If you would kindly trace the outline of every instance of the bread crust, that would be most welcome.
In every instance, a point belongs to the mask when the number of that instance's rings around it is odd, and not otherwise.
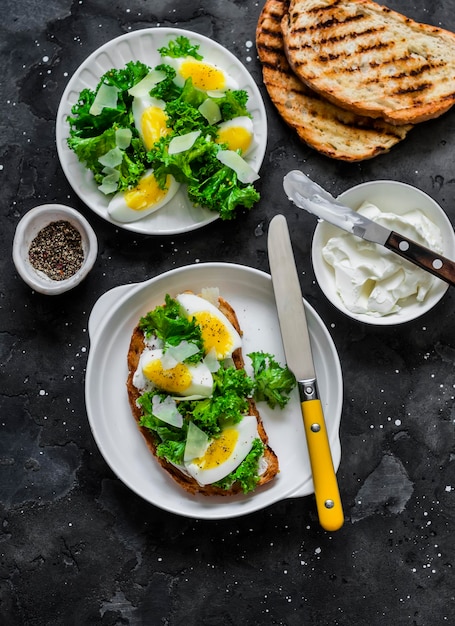
[[[297,76],[308,86],[339,106],[359,114],[384,119],[393,124],[415,124],[440,116],[451,108],[455,102],[455,35],[449,31],[413,20],[371,0],[290,0],[289,8],[281,22],[285,51],[290,65]]]
[[[149,449],[163,469],[184,489],[191,494],[201,494],[207,496],[219,495],[224,496],[234,495],[243,492],[239,483],[234,483],[229,490],[223,489],[214,485],[200,485],[194,478],[183,473],[176,467],[163,458],[156,456],[157,441],[152,431],[140,425],[142,413],[137,401],[141,393],[133,384],[133,376],[138,366],[140,357],[145,346],[143,331],[137,325],[132,334],[127,357],[128,371],[128,376],[126,384],[129,402],[132,414],[139,429],[144,438]],[[261,475],[257,487],[261,486],[271,481],[279,471],[279,463],[276,455],[268,444],[268,438],[259,412],[253,398],[248,399],[250,414],[255,416],[258,424],[258,433],[264,445],[264,459],[266,463],[266,471]],[[236,313],[230,304],[219,296],[219,308],[241,335],[242,333]],[[241,347],[232,354],[235,367],[241,370],[244,366],[244,360]]]
[[[342,108],[332,103],[302,82],[293,72],[286,57],[281,26],[281,22],[287,11],[289,2],[285,0],[267,0],[259,18],[256,33],[256,44],[259,58],[262,62],[263,82],[274,105],[285,122],[296,131],[300,139],[319,152],[330,158],[351,162],[366,160],[387,152],[399,142],[403,140],[411,129],[412,125],[395,126],[382,120],[360,115]]]

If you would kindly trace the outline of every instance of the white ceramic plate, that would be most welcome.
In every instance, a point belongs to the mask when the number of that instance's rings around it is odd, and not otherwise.
[[[412,209],[418,208],[435,224],[440,228],[443,240],[444,256],[455,260],[455,236],[453,228],[447,216],[439,205],[429,196],[422,191],[410,185],[397,181],[381,180],[360,184],[342,193],[337,199],[344,204],[356,210],[366,201],[373,203],[382,211],[403,214]],[[413,297],[408,298],[406,302],[402,303],[402,308],[399,312],[380,317],[364,314],[353,313],[344,304],[336,289],[334,269],[322,258],[322,250],[331,237],[339,235],[342,231],[338,228],[326,222],[322,221],[317,224],[314,234],[312,245],[312,263],[318,283],[327,298],[341,311],[353,319],[372,325],[393,325],[411,321],[427,312],[437,304],[446,292],[449,285],[440,279],[436,279],[429,293],[423,302],[419,302]]]
[[[99,191],[91,174],[68,147],[69,126],[67,119],[73,105],[77,103],[81,90],[85,88],[94,89],[105,72],[112,68],[123,68],[128,61],[141,61],[152,68],[161,61],[157,49],[168,44],[170,40],[182,35],[188,37],[191,42],[200,46],[199,51],[207,61],[218,65],[237,81],[240,89],[246,90],[249,96],[247,107],[253,118],[253,125],[257,144],[246,159],[255,170],[259,171],[265,154],[267,138],[267,120],[264,104],[257,86],[249,73],[240,61],[224,47],[204,36],[196,33],[179,29],[162,27],[140,30],[123,35],[105,44],[90,55],[81,65],[70,80],[63,94],[58,110],[56,122],[56,136],[57,150],[63,170],[74,191],[92,210],[103,218],[121,228],[146,235],[170,235],[194,230],[218,219],[218,214],[200,207],[194,207],[188,199],[183,186],[179,190],[173,200],[160,210],[136,222],[127,224],[113,221],[107,213],[108,198]]]
[[[248,514],[285,498],[308,495],[314,492],[297,390],[284,410],[271,410],[262,402],[258,404],[272,448],[278,456],[281,471],[274,481],[252,494],[224,497],[192,496],[176,484],[151,455],[130,411],[126,390],[127,368],[126,358],[131,334],[140,317],[164,301],[165,294],[175,295],[182,290],[191,289],[197,292],[204,287],[219,287],[221,295],[234,306],[244,333],[244,354],[261,350],[274,354],[281,363],[285,363],[270,275],[257,270],[234,264],[211,263],[181,267],[140,284],[122,286],[108,292],[96,303],[90,317],[89,330],[91,342],[86,375],[86,405],[92,432],[102,454],[112,469],[125,484],[144,499],[165,510],[188,517],[210,519],[229,518]],[[315,363],[335,468],[339,466],[341,455],[339,428],[342,406],[342,376],[337,352],[328,331],[315,311],[306,303]]]

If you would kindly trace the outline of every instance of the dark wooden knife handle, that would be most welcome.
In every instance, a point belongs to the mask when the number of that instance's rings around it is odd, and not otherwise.
[[[455,285],[455,262],[435,253],[429,249],[393,231],[392,231],[385,244],[385,247],[393,251],[409,261],[452,285]]]

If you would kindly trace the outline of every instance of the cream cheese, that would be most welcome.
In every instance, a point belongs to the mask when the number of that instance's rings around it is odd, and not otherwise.
[[[400,311],[406,304],[424,301],[432,286],[438,279],[380,245],[366,241],[349,233],[344,233],[329,239],[322,251],[323,259],[334,268],[336,289],[345,306],[353,313],[377,316],[383,316]],[[443,254],[443,243],[440,229],[418,209],[413,209],[402,215],[383,212],[375,205],[366,202],[358,209],[359,213],[391,230],[395,231],[431,249],[438,254]]]

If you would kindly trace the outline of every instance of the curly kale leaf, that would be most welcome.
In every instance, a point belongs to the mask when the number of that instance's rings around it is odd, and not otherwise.
[[[229,220],[235,218],[237,207],[243,207],[250,210],[259,199],[261,194],[250,184],[244,184],[239,181],[236,173],[229,167],[223,166],[207,178],[202,179],[197,183],[188,185],[188,196],[194,204],[202,206],[214,211],[218,211],[222,220]]]
[[[202,60],[203,56],[198,53],[199,45],[192,44],[188,38],[184,36],[179,36],[174,40],[169,41],[168,46],[164,46],[158,49],[161,56],[167,56],[175,58],[191,56],[198,60]]]
[[[182,313],[180,305],[177,301],[166,294],[165,299],[165,304],[158,306],[140,319],[139,324],[139,328],[144,332],[146,337],[154,335],[161,339],[164,343],[164,352],[168,346],[177,346],[183,341],[187,341],[195,344],[200,350],[186,360],[190,362],[198,362],[203,356],[203,343],[201,329],[194,319],[189,319]]]
[[[254,384],[251,378],[249,378],[244,370],[238,370],[234,367],[222,368],[213,373],[214,385],[212,397],[203,400],[182,402],[181,407],[183,413],[191,414],[193,422],[209,436],[217,436],[227,423],[238,423],[248,411],[249,406],[247,398],[251,395]]]
[[[252,361],[255,385],[254,394],[255,399],[259,401],[264,400],[273,409],[277,404],[280,408],[284,408],[290,399],[290,394],[296,385],[296,380],[294,376],[287,366],[283,367],[278,363],[272,355],[262,352],[253,352],[247,355]]]
[[[163,397],[163,395],[155,391],[150,391],[145,393],[138,399],[138,403],[142,410],[142,415],[140,421],[140,426],[147,428],[152,432],[156,440],[156,452],[157,456],[166,458],[170,463],[183,464],[183,459],[187,433],[187,424],[184,422],[181,428],[170,425],[157,418],[153,413],[153,406],[152,402],[153,396],[157,394]]]

